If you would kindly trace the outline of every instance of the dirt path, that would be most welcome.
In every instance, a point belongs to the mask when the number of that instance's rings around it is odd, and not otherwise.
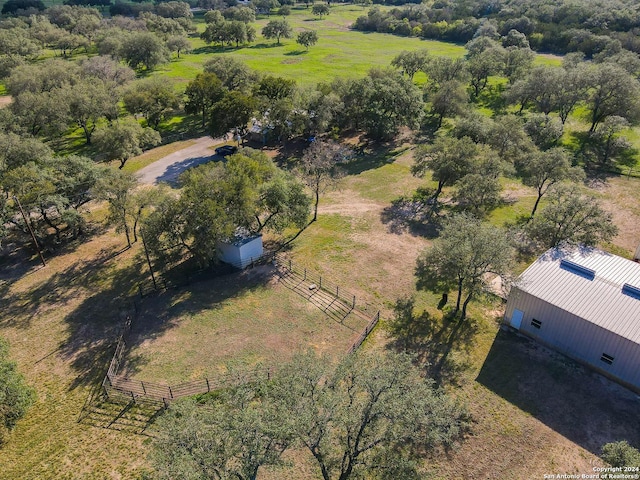
[[[0,108],[3,108],[9,105],[12,101],[12,97],[8,95],[4,96],[0,96]]]
[[[138,175],[140,183],[147,184],[157,184],[162,182],[171,183],[175,183],[179,175],[189,168],[208,162],[217,157],[211,147],[225,142],[224,138],[218,138],[214,139],[209,136],[197,138],[194,145],[193,145],[173,153],[145,167],[138,171]]]

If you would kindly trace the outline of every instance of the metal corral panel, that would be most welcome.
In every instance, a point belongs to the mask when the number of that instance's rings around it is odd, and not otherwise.
[[[624,284],[640,288],[640,264],[597,249],[583,247],[572,250],[553,249],[545,253],[522,274],[516,283],[518,289],[544,302],[635,343],[640,345],[640,298],[629,294],[629,290],[623,291]],[[575,265],[594,271],[596,276],[583,275],[575,272],[571,265]],[[562,264],[563,260],[571,262]]]
[[[504,317],[509,324],[515,308],[524,313],[519,331],[555,349],[580,362],[588,365],[608,376],[615,379],[639,392],[640,390],[640,345],[573,314],[515,287],[511,290]],[[604,354],[614,358],[610,364],[602,360]]]

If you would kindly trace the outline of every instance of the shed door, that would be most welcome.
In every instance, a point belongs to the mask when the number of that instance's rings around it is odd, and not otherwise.
[[[524,313],[524,312],[517,309],[514,309],[511,319],[511,326],[516,329],[519,330],[521,325]]]

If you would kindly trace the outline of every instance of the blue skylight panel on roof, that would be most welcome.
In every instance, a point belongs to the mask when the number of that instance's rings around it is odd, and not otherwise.
[[[625,283],[622,288],[622,293],[626,295],[630,296],[636,299],[640,300],[640,288]]]
[[[561,268],[589,280],[593,280],[595,277],[595,271],[573,262],[563,259],[560,263],[560,268]]]

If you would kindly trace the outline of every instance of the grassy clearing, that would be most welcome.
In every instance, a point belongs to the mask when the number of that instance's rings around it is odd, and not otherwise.
[[[4,261],[0,286],[3,302],[0,333],[9,339],[20,368],[38,391],[38,403],[19,424],[0,461],[0,470],[9,478],[134,478],[145,468],[147,445],[142,437],[75,422],[91,387],[107,365],[120,315],[132,283],[145,272],[135,249],[115,255],[124,243],[122,236],[107,231],[70,253],[63,252],[50,260],[48,267],[27,275],[22,262]],[[636,442],[637,425],[628,419],[626,405],[605,405],[619,394],[614,390],[596,409],[591,402],[576,412],[572,406],[584,401],[585,391],[578,389],[576,395],[542,396],[532,387],[539,383],[552,392],[576,372],[550,356],[532,355],[498,333],[501,303],[485,300],[471,304],[469,324],[453,340],[446,365],[455,381],[448,388],[468,404],[475,420],[472,435],[454,453],[434,465],[442,479],[499,476],[527,479],[535,472],[578,472],[595,459],[599,442],[605,438],[588,432],[600,431]],[[131,372],[151,380],[175,381],[222,370],[226,363],[247,364],[275,359],[307,345],[323,350],[340,352],[348,342],[332,326],[317,341],[328,324],[316,321],[318,312],[258,278],[254,284],[220,286],[205,282],[149,301],[146,312],[156,323],[145,321],[129,356]],[[391,145],[360,157],[338,187],[321,198],[319,219],[299,237],[290,253],[296,263],[311,268],[358,296],[358,304],[374,311],[381,307],[384,319],[390,319],[394,300],[402,296],[416,295],[418,308],[430,311],[438,331],[451,332],[451,326],[442,320],[442,313],[435,308],[440,295],[415,291],[413,272],[417,255],[431,241],[423,233],[393,222],[387,210],[390,201],[428,182],[410,176],[411,155],[404,145]],[[626,208],[634,215],[640,214],[636,179],[613,178],[598,191],[616,209]],[[505,191],[514,198],[512,207],[494,211],[489,218],[499,225],[513,218],[509,208],[529,213],[533,192],[513,180],[504,180]],[[292,452],[293,466],[265,473],[265,478],[318,479],[305,456]],[[366,344],[366,348],[385,349],[391,341],[381,327]],[[444,344],[427,337],[423,352],[434,352]],[[548,412],[575,412],[561,422]],[[269,332],[252,338],[249,333],[263,327]],[[290,320],[294,315],[301,329],[295,333]],[[598,423],[601,416],[616,429]]]
[[[260,365],[273,366],[287,360],[296,352],[311,348],[331,356],[343,355],[365,326],[366,320],[350,315],[341,323],[328,317],[319,309],[294,292],[278,283],[271,266],[256,268],[243,273],[193,285],[191,288],[168,292],[143,302],[141,314],[135,323],[129,340],[131,345],[123,371],[126,375],[151,381],[173,384],[195,379],[212,378],[226,372],[229,366],[243,368]]]
[[[291,15],[285,18],[293,27],[294,35],[301,31],[312,29],[318,31],[319,38],[318,43],[307,51],[292,39],[282,39],[280,46],[273,41],[262,38],[260,31],[267,22],[280,17],[275,16],[259,18],[255,25],[259,37],[255,43],[240,48],[208,46],[198,38],[191,38],[193,52],[171,62],[152,74],[170,77],[181,85],[193,79],[202,69],[202,64],[213,55],[229,55],[245,61],[250,67],[265,73],[295,79],[300,85],[314,85],[320,82],[329,82],[336,78],[354,78],[364,76],[371,67],[386,67],[397,54],[404,50],[427,49],[432,55],[458,57],[465,54],[464,46],[444,42],[376,33],[366,33],[354,31],[349,28],[358,16],[366,15],[366,10],[352,5],[333,5],[330,15],[321,19],[311,14],[311,10],[300,7],[293,8]],[[204,30],[203,19],[197,19],[199,32]]]
[[[122,236],[107,232],[91,239],[69,252],[61,252],[48,259],[46,268],[38,268],[36,259],[29,262],[25,258],[5,259],[0,274],[0,294],[2,298],[2,314],[0,318],[0,334],[9,340],[13,357],[31,385],[36,389],[38,400],[25,419],[19,423],[0,456],[0,471],[6,479],[89,478],[134,478],[145,463],[143,437],[123,435],[112,430],[96,429],[77,423],[78,416],[90,392],[103,374],[111,354],[113,338],[120,324],[120,310],[128,305],[122,300],[129,294],[128,290],[139,273],[139,265],[135,249],[119,253],[124,243]],[[132,450],[140,453],[131,457]]]
[[[312,15],[310,9],[295,7],[286,19],[292,26],[295,34],[305,30],[317,30],[319,37],[318,43],[307,51],[292,39],[281,39],[281,44],[262,38],[260,31],[270,20],[280,18],[274,15],[270,17],[263,16],[254,24],[259,36],[255,43],[239,48],[207,45],[197,37],[191,37],[193,52],[174,59],[168,64],[157,69],[153,74],[169,77],[182,86],[201,72],[203,63],[214,55],[229,55],[244,61],[252,68],[264,73],[294,79],[302,86],[312,86],[320,82],[329,82],[336,78],[356,78],[364,76],[372,67],[387,67],[395,56],[404,50],[426,49],[435,56],[461,57],[467,52],[462,45],[438,41],[370,32],[361,32],[350,29],[350,25],[361,15],[366,15],[366,10],[353,5],[333,5],[329,16],[320,19]],[[547,54],[537,54],[535,64],[560,66],[562,57]],[[202,18],[196,18],[199,33],[206,27]],[[414,80],[420,85],[425,79],[424,74],[418,74]]]

